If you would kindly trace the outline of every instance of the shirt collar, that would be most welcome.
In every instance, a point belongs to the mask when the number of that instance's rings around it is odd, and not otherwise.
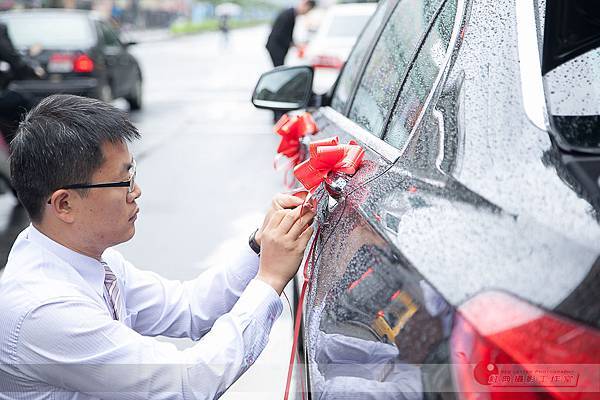
[[[40,246],[55,255],[75,269],[84,280],[89,283],[94,290],[102,296],[104,288],[104,280],[105,272],[104,267],[98,260],[74,251],[56,242],[38,230],[31,224],[27,236],[30,241]]]

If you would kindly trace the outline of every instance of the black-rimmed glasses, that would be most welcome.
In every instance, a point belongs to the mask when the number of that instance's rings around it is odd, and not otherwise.
[[[95,184],[87,184],[81,183],[77,184],[73,184],[62,187],[56,190],[65,189],[84,189],[99,188],[122,187],[128,187],[128,193],[132,193],[135,187],[136,167],[136,163],[133,159],[130,169],[130,176],[129,180],[125,181],[117,182],[99,183]],[[48,204],[52,203],[48,199]]]

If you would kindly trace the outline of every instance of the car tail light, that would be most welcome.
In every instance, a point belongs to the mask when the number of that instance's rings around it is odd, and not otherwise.
[[[455,384],[463,399],[491,400],[504,399],[598,399],[600,390],[600,334],[597,330],[549,313],[523,301],[501,292],[486,292],[475,297],[460,307],[457,313],[451,339],[451,354]]]
[[[55,73],[66,73],[70,72],[83,73],[89,73],[94,71],[94,61],[86,54],[77,55],[66,53],[55,53],[49,59],[47,67],[48,72]]]
[[[94,68],[94,62],[87,54],[83,54],[76,57],[73,62],[73,71],[80,73],[88,73],[93,72]]]
[[[341,69],[344,63],[341,59],[335,56],[323,55],[318,55],[313,58],[312,63],[314,68],[322,68]]]

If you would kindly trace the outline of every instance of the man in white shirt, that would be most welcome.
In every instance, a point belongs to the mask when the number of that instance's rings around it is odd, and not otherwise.
[[[135,182],[135,162],[126,144],[140,135],[124,113],[102,102],[75,96],[59,95],[45,99],[25,117],[12,144],[12,179],[19,198],[33,223],[19,235],[11,251],[0,286],[0,398],[33,399],[217,399],[255,360],[266,345],[271,326],[283,309],[279,295],[297,270],[312,232],[311,221],[315,215],[310,211],[301,212],[301,198],[282,195],[276,197],[261,228],[255,234],[253,245],[260,247],[260,257],[245,243],[236,263],[207,271],[194,280],[183,283],[164,279],[156,274],[137,269],[112,247],[133,238],[141,190]],[[192,347],[181,352],[172,344],[154,340],[157,336],[188,337],[198,342]]]

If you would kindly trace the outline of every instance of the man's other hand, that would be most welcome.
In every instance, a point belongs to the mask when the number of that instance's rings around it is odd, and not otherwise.
[[[272,214],[262,233],[260,263],[257,278],[271,285],[280,295],[286,285],[297,272],[305,250],[313,232],[312,223],[315,213],[299,206],[293,209],[284,209],[276,211]]]
[[[265,216],[262,227],[258,231],[255,236],[256,242],[261,246],[262,235],[264,230],[273,214],[277,211],[287,209],[291,209],[299,206],[303,204],[308,192],[304,191],[300,191],[294,194],[280,193],[275,195],[272,200],[271,205]]]

